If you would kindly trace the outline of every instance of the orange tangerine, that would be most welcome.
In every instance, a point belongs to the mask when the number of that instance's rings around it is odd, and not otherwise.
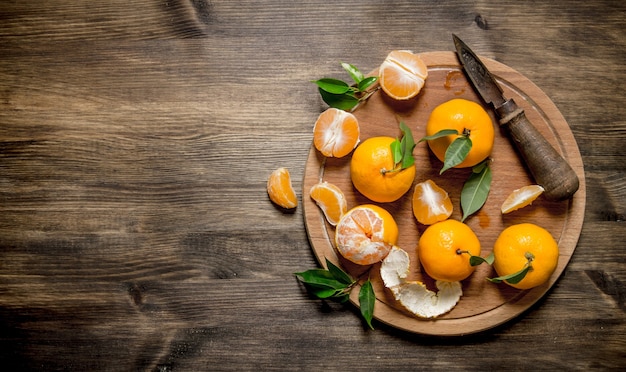
[[[452,214],[453,206],[450,198],[447,192],[436,184],[435,182],[429,179],[416,185],[414,189],[412,200],[412,205],[413,213],[417,221],[425,225],[430,225],[447,219]]]
[[[361,143],[354,152],[351,159],[350,169],[351,179],[356,189],[366,197],[375,202],[392,202],[400,198],[411,188],[415,175],[415,164],[403,170],[395,171],[393,156],[391,149],[391,144],[395,139],[391,137],[386,137],[371,137]]]
[[[329,108],[321,113],[316,121],[313,131],[313,142],[317,150],[327,157],[335,157],[339,158],[348,155],[356,146],[359,142],[360,130],[358,121],[354,115],[348,112],[335,108]]]
[[[426,65],[420,57],[410,51],[402,50],[395,50],[390,52],[381,65],[379,69],[379,83],[384,92],[393,99],[400,100],[406,100],[416,96],[420,92],[424,85],[428,74],[428,70]]]
[[[269,177],[267,183],[267,191],[271,201],[283,208],[290,209],[297,207],[297,197],[293,188],[289,172],[287,168],[281,167],[272,172]]]
[[[535,200],[544,192],[544,188],[539,185],[527,185],[515,190],[506,198],[501,207],[501,213],[506,214],[529,205]]]
[[[469,276],[474,272],[475,268],[470,265],[470,255],[479,256],[481,252],[480,242],[475,234],[470,227],[463,223],[452,219],[449,219],[444,221],[436,223],[428,227],[419,239],[417,253],[422,266],[428,275],[432,278],[437,280],[454,282],[463,280]]]
[[[391,249],[396,244],[398,237],[398,227],[392,215],[384,209],[375,205],[366,204],[351,209],[344,215],[336,226],[335,237],[335,243],[340,254],[345,258],[359,265],[369,265],[381,261],[387,256]]]
[[[463,162],[455,166],[455,168],[471,167],[478,164],[489,156],[493,149],[495,134],[494,126],[489,115],[482,106],[475,102],[459,98],[450,100],[439,105],[432,111],[427,122],[426,129],[426,135],[431,136],[442,130],[451,129],[456,129],[459,135],[450,135],[427,141],[431,150],[440,161],[444,161],[446,151],[451,143],[460,136],[464,135],[468,136],[472,143],[472,147]]]
[[[523,279],[516,284],[505,282],[515,288],[524,289],[532,288],[547,282],[550,277],[557,267],[559,254],[558,245],[550,233],[542,227],[529,223],[523,223],[510,226],[501,232],[494,245],[493,252],[495,259],[493,265],[499,276],[511,275],[524,269],[528,264],[531,268]]]
[[[331,225],[335,226],[347,211],[347,201],[342,191],[334,184],[325,181],[312,186],[310,192],[310,196],[317,204],[324,214],[326,219]]]

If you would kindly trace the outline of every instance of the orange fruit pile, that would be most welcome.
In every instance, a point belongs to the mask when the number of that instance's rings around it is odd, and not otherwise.
[[[464,161],[454,167],[459,168],[471,167],[479,163],[488,157],[491,153],[493,148],[495,135],[494,126],[490,116],[481,105],[472,101],[461,99],[453,99],[437,106],[431,113],[427,122],[426,129],[426,135],[431,136],[442,130],[451,129],[457,130],[458,135],[450,135],[427,141],[431,150],[439,160],[443,162],[445,158],[445,154],[448,147],[459,135],[466,135],[471,139],[472,146]]]
[[[340,158],[349,154],[356,146],[359,142],[360,130],[358,121],[354,115],[346,111],[334,108],[329,108],[320,114],[314,126],[313,133],[313,140],[315,148],[327,157],[335,157]]]
[[[352,156],[350,166],[350,171],[352,183],[359,192],[371,200],[377,202],[392,202],[398,199],[406,193],[411,187],[415,177],[415,164],[405,169],[396,171],[391,148],[391,144],[395,139],[391,137],[384,137],[373,137],[369,138],[363,142],[357,147]]]
[[[454,282],[464,280],[475,271],[475,267],[470,265],[470,255],[475,256],[479,256],[481,252],[480,242],[475,234],[470,227],[463,223],[455,220],[449,219],[432,225],[427,228],[419,239],[417,253],[423,268],[430,277],[437,280]]]
[[[428,74],[427,66],[419,56],[409,51],[403,50],[396,50],[389,53],[379,68],[379,83],[384,92],[393,99],[400,100],[406,100],[414,97],[420,92],[424,85]]]
[[[413,213],[417,221],[425,225],[430,225],[447,219],[453,213],[453,206],[450,198],[447,192],[440,187],[433,181],[429,179],[423,182],[416,184],[412,199],[412,205]]]
[[[381,207],[374,205],[362,205],[351,209],[344,215],[336,226],[335,235],[335,243],[340,254],[345,258],[359,265],[369,265],[381,261],[387,256],[393,245],[396,244],[398,237],[398,227],[394,219],[390,213]]]
[[[313,186],[310,190],[310,197],[313,199],[324,214],[326,219],[331,225],[335,226],[347,211],[347,201],[342,191],[335,185],[324,181]]]
[[[547,282],[550,277],[557,267],[559,254],[558,245],[550,233],[542,227],[529,223],[523,223],[510,226],[501,232],[494,245],[493,252],[495,259],[493,266],[499,276],[511,275],[524,269],[525,265],[531,264],[531,269],[521,281],[515,284],[505,282],[515,288],[524,289],[532,288]]]

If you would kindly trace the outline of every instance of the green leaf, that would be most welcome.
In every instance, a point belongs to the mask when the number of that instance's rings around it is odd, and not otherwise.
[[[446,151],[444,159],[444,165],[440,172],[440,174],[444,173],[447,170],[463,162],[467,156],[472,146],[472,142],[470,138],[466,136],[459,136],[449,145]]]
[[[334,264],[326,258],[326,262],[328,269],[328,270],[334,278],[338,280],[338,281],[347,285],[351,285],[355,282],[354,281],[349,275],[340,268]]]
[[[394,169],[387,171],[400,171],[409,167],[414,164],[413,150],[415,146],[411,130],[404,122],[400,122],[399,126],[403,135],[400,140],[396,139],[390,145],[394,163]]]
[[[413,150],[416,145],[413,138],[412,133],[410,129],[404,122],[400,122],[399,126],[403,134],[401,141],[402,157],[402,169],[406,169],[414,164]]]
[[[402,150],[400,141],[397,139],[390,144],[394,164],[399,164],[402,160]]]
[[[453,129],[444,129],[430,136],[426,136],[420,139],[418,142],[419,143],[426,141],[434,140],[439,138],[444,137],[451,135],[458,135],[459,133],[457,130]]]
[[[362,74],[358,68],[351,64],[347,63],[341,63],[341,65],[349,74],[354,81],[354,82],[358,84],[364,79],[364,75]]]
[[[367,77],[365,78],[357,84],[357,87],[360,92],[363,92],[378,80],[378,77],[374,76],[370,77]]]
[[[350,86],[346,83],[340,80],[331,78],[323,78],[313,82],[322,90],[329,93],[336,94],[343,94],[348,92],[351,90]]]
[[[359,294],[359,298],[360,310],[363,317],[366,321],[368,325],[371,329],[374,329],[371,322],[372,322],[374,309],[375,300],[375,294],[370,279],[366,280],[361,287]]]
[[[469,261],[471,266],[477,266],[483,263],[487,263],[488,265],[492,265],[494,261],[494,257],[493,252],[488,255],[488,256],[484,258],[479,256],[470,256],[470,260]]]
[[[515,273],[513,273],[509,275],[502,276],[494,278],[487,278],[490,282],[497,283],[501,283],[499,282],[505,281],[512,284],[516,284],[520,282],[527,274],[532,268],[533,267],[529,265],[525,265],[525,267],[521,270]]]
[[[322,269],[313,269],[302,272],[296,273],[295,274],[300,280],[306,284],[310,285],[317,288],[334,289],[344,289],[348,287],[346,284],[336,279],[330,271]]]
[[[352,110],[360,101],[351,93],[337,94],[330,93],[320,88],[319,87],[319,91],[322,98],[329,106],[343,110],[348,111]]]
[[[484,166],[479,173],[472,172],[465,183],[461,192],[461,205],[463,212],[462,222],[467,218],[467,217],[480,209],[485,203],[489,193],[492,176],[491,170],[489,166]]]
[[[337,296],[342,293],[343,293],[343,290],[338,289],[326,288],[317,288],[317,287],[306,284],[305,284],[310,293],[321,299],[331,298]]]
[[[489,164],[489,158],[485,160],[472,168],[472,172],[475,173],[481,173],[485,167],[487,167]]]

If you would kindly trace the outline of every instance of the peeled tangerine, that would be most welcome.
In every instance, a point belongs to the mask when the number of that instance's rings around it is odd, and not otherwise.
[[[395,299],[401,303],[407,310],[419,317],[426,318],[433,318],[444,314],[450,311],[458,302],[462,295],[461,283],[457,282],[435,281],[439,292],[434,292],[427,289],[423,283],[418,281],[406,281],[409,272],[410,260],[408,253],[402,249],[394,246],[382,263],[380,271],[385,287],[389,288],[394,295]]]
[[[384,209],[376,205],[362,205],[351,209],[343,216],[337,225],[335,231],[335,242],[339,253],[345,258],[359,265],[370,265],[381,261],[387,256],[393,245],[396,244],[398,237],[398,226],[390,213]]]
[[[314,131],[313,139],[314,145],[324,156],[340,158],[346,156],[356,147],[359,142],[360,130],[357,118],[351,113],[335,108],[329,108],[320,114],[314,126],[313,133]]]
[[[270,198],[274,203],[285,209],[291,209],[297,207],[297,197],[292,186],[290,175],[288,169],[281,167],[272,172],[268,179],[267,186],[267,191]]]
[[[324,181],[312,186],[310,192],[310,196],[322,211],[326,219],[331,225],[336,226],[341,218],[347,211],[347,201],[342,191],[334,184]]]
[[[535,200],[544,192],[544,188],[539,185],[527,185],[515,190],[506,198],[501,207],[502,214],[506,214],[529,205]]]
[[[447,192],[430,179],[423,182],[416,184],[412,199],[412,207],[415,218],[421,223],[425,225],[430,225],[448,219],[453,211],[453,206],[450,198]]]
[[[393,99],[400,100],[407,100],[417,95],[424,86],[428,75],[428,69],[425,63],[418,55],[406,50],[395,50],[390,52],[381,65],[379,69],[379,83],[384,92]]]

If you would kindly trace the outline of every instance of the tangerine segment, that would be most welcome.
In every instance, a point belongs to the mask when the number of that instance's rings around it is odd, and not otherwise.
[[[269,177],[267,183],[267,191],[271,201],[280,206],[287,209],[291,209],[297,207],[297,197],[293,188],[289,172],[287,168],[281,167],[272,172]]]
[[[331,225],[335,226],[347,211],[347,201],[342,191],[335,185],[324,181],[313,186],[310,190],[310,196],[317,204],[324,214],[326,219]]]
[[[447,192],[436,184],[435,181],[429,180],[419,183],[415,186],[412,201],[412,209],[417,221],[425,225],[430,225],[447,219],[452,214],[453,206],[450,198]]]
[[[395,139],[391,137],[382,136],[384,137],[373,137],[369,138],[359,145],[354,152],[351,159],[350,168],[351,179],[356,189],[366,197],[373,201],[382,203],[395,201],[404,195],[412,186],[415,176],[415,164],[403,170],[394,171],[394,165],[393,155],[391,149],[391,144]]]
[[[428,70],[426,65],[420,57],[410,51],[402,50],[396,50],[389,53],[379,68],[379,83],[384,92],[392,98],[398,100],[407,100],[417,95],[423,87],[428,74]]]
[[[369,265],[381,261],[387,256],[393,245],[396,244],[398,237],[398,227],[391,214],[384,209],[375,205],[361,205],[350,210],[344,215],[336,226],[335,237],[335,243],[340,254],[345,258],[359,265]]]
[[[501,232],[494,245],[493,252],[495,259],[493,266],[499,276],[509,275],[521,271],[529,261],[528,257],[532,255],[531,269],[522,280],[515,284],[505,282],[515,288],[524,289],[532,288],[547,282],[557,266],[559,253],[558,245],[550,233],[542,227],[529,223],[524,223],[510,226]]]
[[[359,142],[360,130],[358,121],[354,115],[348,112],[334,108],[329,108],[321,113],[316,121],[313,131],[314,132],[313,139],[314,145],[325,157],[335,157],[339,158],[348,155],[356,146]]]
[[[527,185],[515,190],[506,198],[501,207],[501,213],[506,214],[529,205],[535,200],[544,192],[544,188],[539,185]]]
[[[475,102],[458,98],[443,103],[436,107],[431,113],[427,122],[426,129],[426,135],[431,136],[442,130],[451,129],[457,130],[458,135],[450,135],[427,141],[431,150],[440,161],[444,162],[446,151],[451,143],[461,135],[467,135],[472,142],[472,146],[464,161],[454,167],[459,168],[471,167],[479,163],[488,157],[491,153],[493,148],[495,136],[495,132],[493,123],[489,115],[482,106]]]
[[[428,227],[419,239],[417,252],[420,261],[423,268],[430,277],[437,280],[454,282],[464,280],[474,272],[475,268],[470,265],[470,256],[479,256],[481,252],[480,242],[475,234],[470,227],[463,223],[455,220],[448,219],[444,221],[436,223]]]

